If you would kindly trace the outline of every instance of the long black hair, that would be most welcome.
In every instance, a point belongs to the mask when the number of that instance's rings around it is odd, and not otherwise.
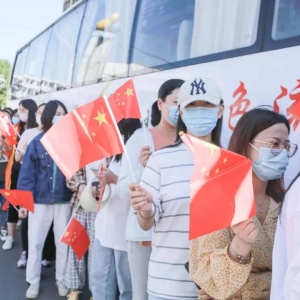
[[[2,112],[7,113],[9,115],[10,119],[12,118],[12,114],[13,110],[11,109],[6,108],[2,109]]]
[[[137,129],[141,128],[141,123],[139,119],[136,119],[130,118],[128,119],[124,119],[119,122],[118,123],[118,127],[121,134],[122,135],[124,136],[124,143],[125,145],[128,140]],[[118,162],[122,159],[122,154],[119,154],[115,156],[115,161]]]
[[[41,116],[41,122],[43,126],[43,131],[46,132],[53,126],[52,121],[56,113],[58,107],[61,106],[66,114],[68,113],[68,111],[65,105],[61,102],[57,100],[52,100],[47,103]]]
[[[12,118],[13,118],[16,113],[18,113],[18,109],[14,109],[11,114]]]
[[[27,127],[26,129],[29,129],[37,127],[36,119],[37,105],[35,101],[31,99],[24,99],[20,101],[19,105],[21,105],[26,109],[28,110],[28,118],[27,122],[24,122],[20,121],[20,123],[21,131],[25,129],[25,126],[27,123]]]
[[[13,111],[13,109],[9,107],[5,107],[1,110],[9,112],[11,115]]]
[[[37,108],[37,110],[41,107],[46,106],[46,103],[41,103]]]
[[[179,79],[169,79],[163,83],[159,89],[158,94],[158,99],[160,99],[164,102],[166,101],[166,97],[170,95],[176,89],[181,87],[184,82],[183,80]],[[159,110],[157,101],[156,101],[152,104],[151,115],[151,125],[154,127],[158,125],[161,119],[161,111]]]
[[[235,129],[232,135],[229,143],[228,150],[229,150],[242,155],[248,157],[249,142],[250,144],[259,133],[276,124],[284,123],[287,128],[290,134],[290,126],[288,121],[286,117],[273,111],[271,107],[265,106],[260,106],[249,111],[242,116],[236,125]],[[283,202],[286,191],[284,187],[283,180],[283,174],[282,177],[278,179],[268,181],[266,192],[266,194],[279,203]]]

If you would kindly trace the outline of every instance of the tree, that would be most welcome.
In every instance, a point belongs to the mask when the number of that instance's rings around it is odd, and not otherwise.
[[[9,81],[11,66],[9,61],[7,60],[0,60],[0,75],[3,75],[6,81],[3,87],[1,88],[0,89],[0,106],[2,107],[6,105],[7,95],[7,90],[9,85]]]

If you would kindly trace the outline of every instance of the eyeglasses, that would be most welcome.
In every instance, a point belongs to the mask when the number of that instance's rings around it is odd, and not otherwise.
[[[258,140],[254,140],[252,141],[266,144],[269,144],[271,149],[272,154],[275,156],[279,155],[279,154],[283,149],[287,150],[288,157],[290,158],[295,155],[298,149],[298,145],[293,143],[284,143],[280,141],[267,142]],[[281,151],[278,151],[279,150]]]

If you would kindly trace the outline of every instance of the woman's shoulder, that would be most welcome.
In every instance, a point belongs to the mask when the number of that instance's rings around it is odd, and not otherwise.
[[[140,128],[136,130],[135,131],[128,140],[126,144],[127,145],[133,145],[138,147],[139,145],[142,147],[146,145],[146,143],[153,143],[153,138],[151,132],[148,128]]]
[[[143,128],[139,128],[136,130],[135,131],[131,137],[132,139],[132,137],[137,138],[143,137],[145,134],[153,136],[152,135],[152,134],[150,130],[151,129],[144,127],[146,128],[141,127]]]
[[[26,129],[23,134],[30,134],[37,133],[37,134],[41,132],[37,127],[34,128]]]
[[[34,135],[36,136],[41,132],[36,128],[29,128],[31,129],[26,129],[21,136],[21,138],[25,137],[29,137]]]
[[[185,145],[181,142],[175,142],[175,143],[169,146],[163,148],[156,151],[155,152],[151,157],[155,158],[156,157],[170,157],[178,155],[182,155],[184,152],[188,151]]]
[[[43,132],[41,132],[37,134],[33,140],[36,141],[40,141],[44,135],[46,133]]]
[[[45,149],[44,148],[41,142],[40,143],[41,138],[45,135],[44,134],[42,131],[41,133],[37,134],[31,141],[28,146],[28,149],[36,149],[41,148]]]

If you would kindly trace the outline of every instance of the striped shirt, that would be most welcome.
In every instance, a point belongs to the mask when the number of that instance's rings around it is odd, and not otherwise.
[[[152,194],[154,203],[156,207],[156,224],[152,242],[152,252],[149,265],[148,292],[156,296],[168,299],[198,299],[195,291],[196,287],[190,278],[184,266],[189,258],[189,207],[190,191],[189,184],[192,173],[194,160],[192,155],[186,148],[185,144],[180,145],[163,149],[156,152],[151,156],[145,169],[141,181],[141,186]]]

